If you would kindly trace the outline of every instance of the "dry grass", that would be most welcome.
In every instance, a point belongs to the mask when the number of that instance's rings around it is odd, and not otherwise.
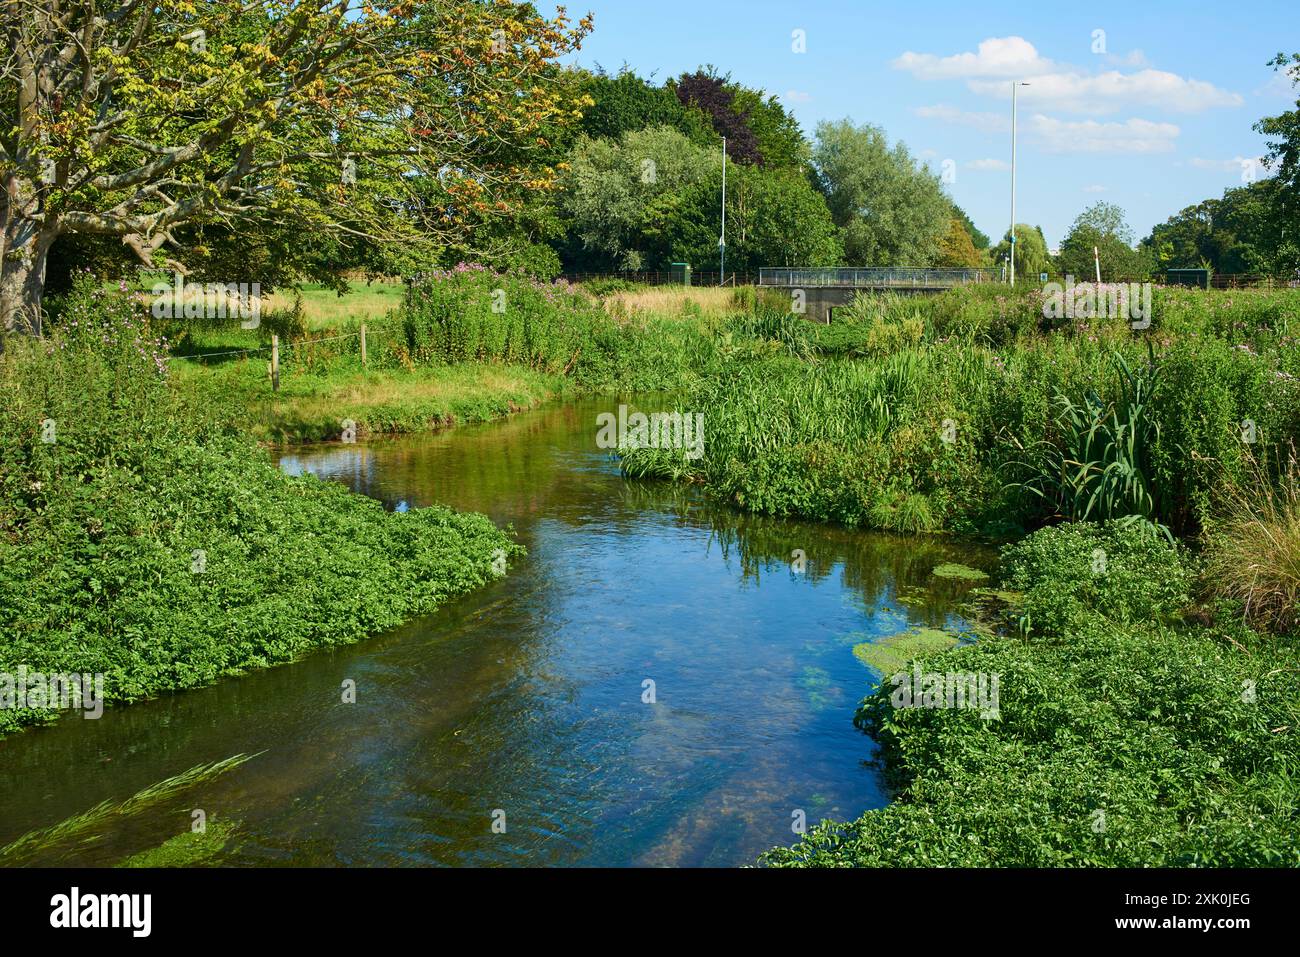
[[[604,306],[611,315],[623,317],[639,314],[674,315],[687,313],[716,318],[720,318],[737,311],[736,290],[728,287],[703,287],[659,286],[614,293],[605,298]]]
[[[1206,570],[1209,586],[1215,596],[1242,601],[1244,618],[1254,627],[1275,634],[1293,634],[1300,630],[1300,472],[1293,454],[1279,481],[1272,482],[1263,469],[1256,464],[1247,484],[1228,483],[1221,501],[1222,517],[1206,537]]]

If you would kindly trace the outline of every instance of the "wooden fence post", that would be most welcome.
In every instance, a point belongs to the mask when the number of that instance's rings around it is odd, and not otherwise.
[[[364,370],[367,365],[367,325],[363,322],[360,327],[360,349],[361,363]]]
[[[278,391],[279,385],[279,339],[278,334],[273,333],[271,338],[272,340],[271,351],[271,374],[273,391]]]

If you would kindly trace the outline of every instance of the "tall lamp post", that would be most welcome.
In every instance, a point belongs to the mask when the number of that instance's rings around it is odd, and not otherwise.
[[[1011,142],[1012,147],[1011,156],[1011,213],[1010,236],[1010,259],[1009,282],[1014,287],[1015,275],[1016,227],[1016,166],[1017,144],[1017,91],[1019,86],[1027,86],[1031,84],[1013,80]]]
[[[720,263],[719,286],[725,285],[725,210],[726,188],[726,137],[722,139],[722,186],[721,235],[719,244],[720,256]]]

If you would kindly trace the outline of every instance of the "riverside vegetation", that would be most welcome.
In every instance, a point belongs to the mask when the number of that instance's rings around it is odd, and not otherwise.
[[[913,533],[949,532],[1006,541],[1004,595],[1012,602],[1003,633],[917,655],[927,669],[1001,673],[1001,720],[947,710],[893,711],[886,684],[865,699],[856,721],[877,740],[896,800],[852,823],[824,822],[793,848],[771,851],[768,864],[1294,864],[1299,690],[1295,631],[1300,569],[1293,441],[1300,426],[1300,292],[1156,290],[1151,328],[1135,332],[1124,319],[1046,320],[1039,291],[967,288],[931,298],[862,298],[833,326],[813,326],[753,289],[637,308],[637,290],[611,289],[604,302],[581,289],[463,266],[412,282],[399,309],[370,317],[369,367],[362,371],[350,325],[308,323],[300,306],[269,312],[258,330],[149,323],[129,295],[82,286],[59,308],[47,341],[14,344],[0,361],[3,414],[0,606],[13,610],[0,641],[0,667],[107,673],[109,701],[127,701],[289,659],[309,648],[377,632],[491,578],[494,554],[515,549],[485,518],[432,508],[401,515],[316,480],[281,476],[251,441],[335,438],[347,417],[362,435],[484,420],[555,397],[590,392],[670,390],[707,415],[704,457],[694,461],[673,450],[631,449],[621,459],[627,475],[688,480],[741,509]],[[263,354],[216,355],[261,346],[272,330],[283,336],[283,390],[271,393]],[[58,441],[41,442],[41,421],[55,420]],[[3,731],[42,715],[11,711]],[[191,571],[194,551],[206,553],[206,572]]]

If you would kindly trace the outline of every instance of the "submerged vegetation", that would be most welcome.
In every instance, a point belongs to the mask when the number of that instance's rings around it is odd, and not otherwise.
[[[169,800],[200,784],[208,782],[260,755],[238,754],[226,759],[196,766],[141,790],[121,802],[105,801],[85,811],[45,828],[24,834],[0,848],[0,864],[10,865],[23,862],[34,855],[61,848],[67,850],[99,841],[112,825]],[[180,841],[180,846],[193,850],[190,846],[208,847],[218,836],[223,844],[233,829],[227,822],[213,822],[214,832],[208,837],[196,834]],[[127,863],[122,866],[158,866],[154,858],[147,853],[143,862]]]

